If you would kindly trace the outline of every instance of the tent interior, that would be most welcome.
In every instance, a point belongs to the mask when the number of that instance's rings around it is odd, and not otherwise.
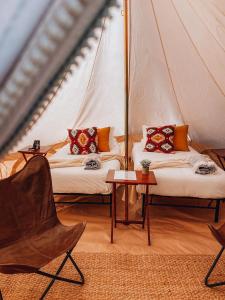
[[[101,25],[95,31],[96,38],[89,38],[89,47],[83,47],[66,70],[56,87],[56,91],[38,115],[24,129],[17,139],[0,158],[0,184],[25,168],[27,162],[19,151],[27,146],[31,147],[34,140],[39,140],[41,145],[48,148],[46,156],[49,161],[57,215],[62,224],[70,226],[83,221],[87,222],[86,228],[73,253],[87,279],[82,288],[64,283],[56,284],[49,292],[47,299],[182,299],[225,299],[225,287],[208,288],[204,284],[204,279],[221,245],[225,247],[225,239],[219,244],[206,225],[211,223],[216,229],[224,224],[225,175],[223,162],[214,150],[218,149],[225,150],[225,0],[117,0],[118,7],[110,8],[110,17],[106,14],[102,16]],[[101,128],[110,127],[109,153],[106,159],[101,155],[102,173],[97,176],[105,183],[108,169],[122,170],[127,167],[115,155],[128,162],[129,171],[137,170],[141,160],[150,158],[157,183],[157,187],[149,185],[149,194],[160,196],[158,202],[166,207],[148,204],[147,209],[150,226],[151,246],[148,245],[147,234],[148,225],[143,229],[140,224],[117,224],[114,230],[114,242],[110,244],[111,222],[108,206],[98,205],[98,201],[108,201],[107,196],[112,193],[112,186],[99,187],[100,181],[94,185],[91,178],[96,170],[84,170],[83,162],[66,159],[62,164],[63,155],[72,151],[68,137],[68,129],[73,131],[96,127]],[[144,137],[143,124],[147,126],[147,137],[149,128],[162,128],[169,125],[176,127],[188,125],[188,151],[175,151],[179,159],[189,163],[191,155],[207,156],[216,168],[215,174],[199,175],[185,165],[170,167],[169,179],[164,181],[164,173],[169,169],[167,165],[154,168],[161,156],[173,157],[174,152],[163,154],[148,152],[145,145],[140,150]],[[36,274],[0,274],[0,288],[4,299],[38,299],[47,282],[45,278],[36,278]],[[122,219],[129,209],[129,219],[138,220],[142,217],[142,192],[135,184],[126,191],[127,185],[120,184],[115,193],[117,216]],[[22,33],[15,41],[8,25],[16,13],[4,4],[0,19],[4,25],[0,32],[0,43],[7,46],[6,35],[10,46],[14,42],[13,51],[22,52],[24,40]],[[41,26],[40,16],[50,5],[50,1],[29,1],[38,9],[32,10],[33,26]],[[25,34],[34,34],[34,30],[27,25],[30,21],[25,8],[17,13],[26,26],[19,28]],[[213,277],[213,281],[224,281],[225,275],[224,270],[225,262],[222,257]],[[11,57],[2,55],[4,63],[0,67],[0,106],[1,102],[1,92],[4,88],[4,69]],[[219,206],[219,220],[214,225],[214,204]],[[69,262],[64,273],[73,276]],[[6,194],[0,195],[0,206],[2,209]],[[24,1],[14,1],[14,10]],[[3,126],[0,121],[0,135],[4,135]],[[77,174],[74,181],[70,180],[73,172]],[[202,205],[209,209],[193,208]],[[18,105],[18,116],[23,104]],[[118,152],[110,152],[115,146]],[[65,168],[69,172],[63,177]],[[126,196],[128,199],[128,208],[126,208]],[[27,207],[27,215],[32,207]],[[186,168],[189,177],[185,177]],[[77,173],[78,168],[83,174]]]

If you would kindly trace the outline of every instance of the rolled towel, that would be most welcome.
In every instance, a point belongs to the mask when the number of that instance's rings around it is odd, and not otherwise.
[[[189,158],[189,162],[192,166],[193,167],[193,171],[197,174],[205,175],[209,174],[213,174],[217,171],[217,167],[214,161],[213,161],[206,155],[196,155]]]
[[[85,158],[83,162],[84,168],[86,170],[96,170],[101,168],[101,163],[100,156],[96,154],[91,154],[89,155]]]

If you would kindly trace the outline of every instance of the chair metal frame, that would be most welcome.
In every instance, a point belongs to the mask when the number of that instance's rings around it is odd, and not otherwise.
[[[44,300],[49,291],[55,282],[56,281],[58,280],[59,281],[70,283],[77,285],[83,285],[85,282],[84,276],[83,274],[77,265],[71,254],[74,248],[72,248],[72,249],[66,252],[66,255],[63,260],[56,272],[55,274],[48,273],[44,271],[39,270],[35,272],[35,273],[52,279],[42,294],[40,298],[40,300]],[[59,276],[59,275],[66,263],[69,258],[71,262],[78,273],[80,277],[80,280],[75,280],[65,277]],[[0,300],[3,300],[3,298],[1,290],[0,291]]]
[[[44,291],[39,299],[42,300],[44,299],[55,282],[56,281],[60,281],[70,283],[77,285],[83,285],[85,281],[83,273],[81,271],[72,256],[72,252],[80,238],[85,228],[85,224],[77,224],[79,225],[83,225],[82,230],[82,232],[80,232],[80,236],[78,237],[75,245],[74,246],[70,246],[67,248],[68,250],[64,252],[65,256],[57,270],[54,274],[49,273],[41,270],[42,267],[40,267],[26,266],[28,271],[29,272],[15,272],[18,273],[36,274],[50,278],[51,280],[47,287]],[[60,273],[63,269],[65,265],[69,259],[76,270],[80,278],[81,279],[77,280],[72,279],[62,276],[60,276]],[[56,221],[59,221],[57,216],[54,199],[54,194],[52,193],[53,198],[48,201],[48,205],[49,205],[49,201],[52,202],[52,210],[54,207],[54,216]],[[28,161],[26,165],[30,163],[31,159],[36,159],[37,156],[47,161],[47,159],[42,156],[36,155]],[[52,188],[51,182],[51,178],[50,169],[47,171],[49,172],[50,180],[50,188]],[[3,300],[3,297],[1,289],[0,292],[0,300]],[[22,172],[25,168],[26,166],[21,170],[17,174]],[[47,164],[48,168],[50,167]],[[17,265],[16,262],[15,265]],[[71,249],[69,248],[72,247]],[[57,257],[56,255],[55,258]],[[10,274],[12,273],[7,273]]]
[[[222,246],[221,250],[220,250],[212,264],[205,278],[204,282],[207,287],[213,287],[225,285],[225,281],[219,282],[217,282],[209,283],[209,279],[220,258],[225,248]]]
[[[72,248],[71,250],[67,251],[66,255],[58,269],[54,275],[40,270],[36,271],[37,274],[53,279],[51,281],[43,293],[40,299],[41,300],[43,300],[49,291],[56,280],[74,284],[77,285],[83,285],[85,281],[83,273],[81,271],[77,265],[71,254],[73,250]],[[77,271],[80,277],[80,281],[75,280],[64,277],[59,276],[59,275],[62,270],[68,259],[71,261],[74,267]]]

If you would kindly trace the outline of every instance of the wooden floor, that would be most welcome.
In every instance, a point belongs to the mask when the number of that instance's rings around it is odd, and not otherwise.
[[[151,247],[147,246],[147,235],[146,230],[142,230],[141,226],[137,225],[128,225],[130,226],[119,225],[114,234],[114,244],[110,244],[110,220],[108,207],[97,205],[75,205],[60,207],[57,209],[59,217],[63,223],[70,225],[82,221],[87,221],[87,227],[76,249],[80,251],[91,252],[112,252],[138,254],[152,254],[156,253],[161,254],[214,254],[218,251],[220,247],[214,239],[208,229],[207,224],[213,222],[213,216],[214,212],[209,210],[165,207],[151,207]],[[16,163],[18,170],[25,163],[21,157],[21,161],[17,160],[8,161],[4,166],[3,170],[10,174],[12,167]],[[132,218],[140,218],[140,214],[137,213],[137,207],[140,207],[139,203],[131,205],[130,212]],[[221,205],[220,223],[215,226],[221,225],[225,220],[225,211],[224,213],[225,204]],[[123,215],[123,201],[119,199],[118,209],[118,213]],[[121,191],[117,191],[119,192],[118,198],[121,198]],[[62,197],[70,200],[74,197]]]
[[[216,254],[220,247],[209,232],[207,224],[213,222],[214,211],[202,209],[172,208],[173,207],[151,207],[151,247],[147,246],[147,231],[142,229],[140,225],[131,225],[127,226],[119,224],[114,233],[114,244],[110,244],[110,220],[108,207],[97,205],[76,205],[60,207],[57,209],[59,217],[63,223],[68,225],[82,221],[87,221],[87,226],[82,238],[77,247],[77,251],[94,252],[113,252],[137,254]],[[137,210],[137,205],[131,205],[130,210],[130,214],[132,218],[141,218]],[[222,205],[220,222],[216,226],[222,224],[225,220],[224,205]],[[123,215],[123,202],[120,200],[118,207],[119,214]]]

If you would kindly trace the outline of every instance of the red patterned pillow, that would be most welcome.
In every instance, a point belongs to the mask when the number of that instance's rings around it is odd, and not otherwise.
[[[89,127],[91,128],[81,129],[68,129],[69,138],[70,140],[70,148],[71,154],[77,154],[75,155],[81,154],[98,153],[97,140],[97,128],[95,127]]]
[[[159,152],[170,153],[174,151],[173,141],[174,133],[174,126],[170,125],[166,125],[168,126],[157,127],[150,127],[146,129],[147,133],[147,139],[145,147],[145,150],[149,152]]]

